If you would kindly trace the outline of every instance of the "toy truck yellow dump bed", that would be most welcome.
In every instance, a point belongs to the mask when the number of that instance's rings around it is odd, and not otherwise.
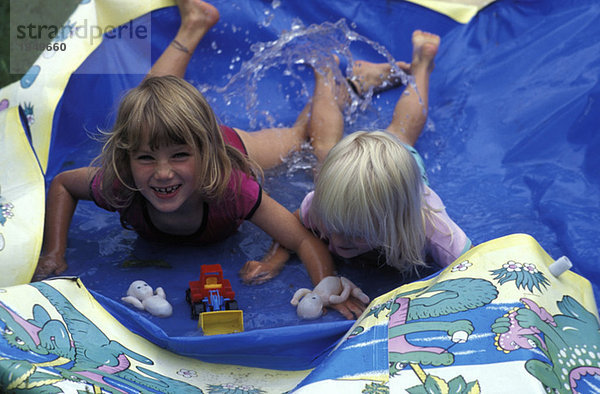
[[[221,311],[205,312],[200,314],[199,321],[199,326],[202,328],[204,335],[211,335],[235,333],[244,331],[243,316],[243,310],[225,310]]]

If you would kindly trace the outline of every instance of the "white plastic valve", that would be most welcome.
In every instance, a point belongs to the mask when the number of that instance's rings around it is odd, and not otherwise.
[[[556,260],[549,267],[550,272],[556,277],[558,277],[566,271],[570,269],[572,265],[571,261],[566,256],[562,256]]]

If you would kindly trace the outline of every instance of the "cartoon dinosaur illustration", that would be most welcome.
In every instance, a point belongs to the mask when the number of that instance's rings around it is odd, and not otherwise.
[[[440,282],[420,290],[419,294],[409,297],[401,293],[392,303],[389,318],[388,328],[389,337],[388,344],[390,367],[390,374],[394,375],[407,364],[438,365],[451,365],[454,361],[454,355],[444,348],[431,346],[427,347],[416,346],[410,343],[406,336],[412,333],[430,331],[442,331],[447,333],[454,343],[464,343],[475,328],[469,320],[443,321],[436,320],[424,321],[415,321],[420,319],[443,316],[458,312],[474,309],[488,304],[499,295],[493,284],[486,280],[474,278],[459,278]]]
[[[117,341],[110,340],[101,330],[71,304],[58,290],[43,281],[29,284],[49,300],[61,315],[64,321],[53,319],[45,308],[38,304],[32,307],[33,318],[26,320],[0,302],[0,319],[5,325],[2,335],[8,343],[26,352],[31,352],[41,355],[53,355],[57,357],[46,362],[32,365],[36,367],[51,366],[66,379],[86,382],[101,390],[115,391],[127,387],[144,392],[150,389],[164,392],[201,391],[187,384],[155,373],[143,367],[136,368],[147,376],[130,369],[132,359],[144,364],[152,365],[153,361],[125,347]]]
[[[540,330],[533,326],[524,328],[520,326],[517,318],[520,308],[516,306],[502,317],[495,320],[497,321],[492,325],[493,331],[497,333],[495,340],[495,344],[498,349],[507,353],[521,348],[530,349],[537,347],[536,342],[532,338],[532,336],[538,340],[537,343],[541,343],[541,345],[545,350],[545,344],[540,336]],[[553,318],[543,307],[539,307],[536,303],[524,298],[520,300],[525,304],[525,306],[533,311],[545,322],[551,325],[556,326]]]
[[[499,350],[510,352],[521,348],[526,349],[539,348],[550,361],[549,363],[531,358],[525,363],[525,367],[529,373],[537,379],[548,389],[552,389],[562,393],[576,392],[577,382],[585,375],[600,375],[600,362],[598,355],[600,348],[600,326],[595,315],[589,312],[572,297],[566,295],[556,304],[561,313],[553,316],[533,301],[526,298],[520,299],[525,307],[513,309],[503,316],[498,318],[492,326],[492,330],[496,334],[496,344]]]
[[[380,382],[370,382],[368,383],[367,383],[362,391],[363,394],[389,394],[390,391],[387,385],[379,383]]]

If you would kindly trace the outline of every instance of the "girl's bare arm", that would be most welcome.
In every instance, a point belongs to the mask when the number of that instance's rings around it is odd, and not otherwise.
[[[88,167],[84,167],[59,173],[52,181],[47,195],[42,252],[34,276],[34,280],[39,280],[53,274],[59,274],[65,271],[67,266],[64,256],[66,249],[68,231],[78,200],[82,199],[89,200],[89,185],[91,178],[97,169]]]

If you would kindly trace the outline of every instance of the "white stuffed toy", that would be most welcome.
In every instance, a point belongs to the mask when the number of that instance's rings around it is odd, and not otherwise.
[[[141,280],[135,280],[130,286],[127,292],[127,296],[122,298],[122,301],[132,304],[135,307],[140,310],[145,310],[157,317],[169,317],[172,313],[172,307],[166,299],[166,295],[163,289],[159,286],[155,291],[145,282]]]
[[[291,301],[292,305],[297,306],[297,313],[300,318],[305,319],[315,319],[320,317],[328,305],[337,304],[341,303],[348,299],[351,294],[358,299],[366,304],[369,302],[369,297],[359,288],[347,278],[334,276],[328,276],[322,280],[312,291],[306,288],[302,288],[296,291]]]

